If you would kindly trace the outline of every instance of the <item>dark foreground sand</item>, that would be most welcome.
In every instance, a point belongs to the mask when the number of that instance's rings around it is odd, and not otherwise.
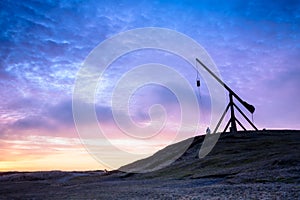
[[[175,199],[260,199],[300,199],[299,190],[300,192],[299,184],[281,183],[262,183],[240,184],[232,184],[224,183],[222,179],[218,179],[172,180],[123,180],[119,179],[111,180],[103,180],[93,177],[91,181],[80,181],[80,178],[76,181],[69,181],[61,182],[57,180],[47,181],[22,181],[10,183],[1,183],[1,195],[0,199]],[[88,177],[81,177],[84,179]]]
[[[243,134],[222,136],[212,152],[208,156],[201,160],[196,157],[204,137],[197,137],[186,153],[171,165],[160,170],[144,174],[126,173],[117,171],[106,173],[101,171],[85,172],[63,172],[59,171],[26,173],[15,172],[9,173],[0,173],[0,199],[300,199],[300,131],[262,131]]]

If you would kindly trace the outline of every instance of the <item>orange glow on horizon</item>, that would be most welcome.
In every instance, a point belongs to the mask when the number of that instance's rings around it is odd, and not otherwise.
[[[0,171],[48,171],[52,170],[75,171],[102,170],[106,169],[113,170],[113,169],[97,160],[86,150],[74,128],[63,128],[55,133],[47,132],[28,131],[26,132],[10,134],[0,139],[0,148],[1,152],[0,159]],[[122,135],[119,129],[117,130],[111,126],[107,126],[111,133],[112,133],[110,138],[102,138],[102,140],[107,140],[112,144],[122,150],[134,154],[134,156],[129,158],[125,157],[120,158],[118,154],[113,152],[109,152],[105,146],[101,146],[101,138],[95,136],[94,143],[105,152],[105,156],[109,156],[109,161],[108,165],[114,166],[114,169],[151,155],[157,151],[177,141],[173,141],[176,134],[176,128],[172,127],[168,127],[153,140],[133,140],[132,138]],[[186,138],[180,138],[180,140],[192,137],[192,135],[187,134]],[[90,131],[94,129],[89,127]]]

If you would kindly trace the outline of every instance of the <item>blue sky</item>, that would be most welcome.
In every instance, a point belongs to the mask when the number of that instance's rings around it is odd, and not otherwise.
[[[68,138],[78,138],[74,126],[72,114],[72,93],[76,74],[87,55],[101,42],[118,33],[135,28],[150,27],[159,27],[172,29],[187,35],[196,41],[205,48],[218,67],[225,82],[242,97],[257,108],[253,119],[259,128],[270,128],[299,129],[300,107],[300,69],[299,65],[300,45],[300,1],[195,1],[191,0],[181,1],[100,1],[93,0],[81,1],[0,1],[0,92],[0,135],[3,152],[15,151],[26,154],[22,149],[12,145],[14,141],[25,141],[32,140],[32,136],[40,136]],[[113,65],[106,75],[107,85],[112,85],[128,67],[139,63],[129,56]],[[146,107],[153,103],[161,103],[167,106],[176,103],[173,96],[166,90],[159,88],[154,89],[150,87],[147,92],[141,93],[140,97],[147,94],[151,95]],[[108,86],[98,93],[99,100],[96,108],[100,121],[111,117],[108,94],[112,86]],[[155,61],[169,64],[182,62],[177,69],[192,83],[196,80],[194,70],[181,67],[186,65],[180,59],[170,55],[156,56]],[[204,86],[199,104],[209,111],[209,96]],[[142,102],[146,100],[144,96],[144,100],[134,99],[132,109],[140,110],[145,106]],[[139,121],[149,120],[143,111],[133,113],[133,118]],[[147,55],[140,63],[148,62],[159,52],[140,52]],[[178,111],[178,106],[169,108]],[[3,155],[2,161],[9,159]]]

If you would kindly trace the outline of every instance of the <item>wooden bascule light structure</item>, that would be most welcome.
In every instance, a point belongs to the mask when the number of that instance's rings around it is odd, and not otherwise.
[[[236,121],[246,132],[246,129],[238,119],[236,118],[235,113],[235,109],[240,112],[240,113],[246,120],[256,131],[258,130],[256,127],[248,118],[242,111],[234,102],[233,100],[234,98],[240,102],[252,115],[255,111],[255,107],[252,105],[243,100],[234,92],[218,77],[206,66],[197,58],[196,57],[196,62],[197,62],[207,71],[228,91],[229,95],[229,102],[225,109],[225,110],[222,115],[213,132],[214,133],[216,133],[220,125],[229,109],[230,109],[230,118],[224,129],[223,134],[228,128],[230,124],[230,132],[233,133],[237,132],[237,128]],[[198,73],[197,76],[197,87],[201,86],[200,85],[200,81],[198,78]]]

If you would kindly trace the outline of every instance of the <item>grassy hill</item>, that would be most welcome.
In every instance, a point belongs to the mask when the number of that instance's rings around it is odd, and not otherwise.
[[[173,163],[163,162],[172,153],[182,151],[182,142],[169,146],[150,157],[125,166],[120,169],[134,171],[141,168],[151,171],[147,173],[127,173],[116,170],[108,173],[102,171],[70,172],[53,171],[47,172],[6,172],[0,173],[0,199],[300,199],[300,131],[280,130],[264,131],[254,132],[241,132],[234,134],[222,134],[215,147],[205,158],[199,159],[198,153],[205,136],[199,136],[191,139],[192,143],[185,153]],[[170,164],[165,167],[151,172],[162,164]]]
[[[195,137],[193,142],[186,152],[172,164],[162,169],[148,173],[142,174],[126,174],[140,179],[160,177],[161,178],[192,179],[208,177],[216,177],[225,178],[227,182],[234,183],[259,182],[273,182],[300,183],[300,131],[280,130],[263,130],[265,131],[247,132],[239,132],[235,134],[222,134],[213,150],[204,158],[200,159],[197,156],[205,136]],[[138,161],[120,168],[120,170],[134,171],[142,167],[147,163],[147,166],[153,166],[167,155],[169,150],[180,149],[180,142],[167,147],[146,159]]]

